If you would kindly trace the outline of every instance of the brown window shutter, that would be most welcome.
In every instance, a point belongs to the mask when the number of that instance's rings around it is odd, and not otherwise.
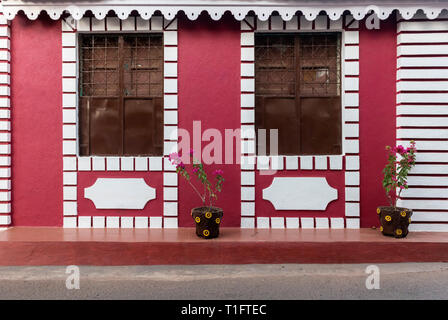
[[[115,155],[120,154],[121,138],[120,100],[117,98],[95,98],[93,97],[89,99],[90,101],[90,153],[93,155]]]
[[[79,151],[81,156],[85,156],[90,154],[90,134],[89,127],[90,127],[89,123],[90,119],[89,115],[90,113],[89,111],[90,107],[89,98],[81,97],[79,100],[79,123],[78,127],[79,133]]]
[[[124,155],[159,155],[163,150],[163,145],[161,142],[164,138],[160,136],[163,131],[163,120],[161,99],[133,99],[125,99],[124,114]]]
[[[301,98],[301,153],[311,155],[338,154],[342,151],[340,147],[341,141],[341,117],[340,106],[341,102],[339,97],[310,97],[306,98]]]

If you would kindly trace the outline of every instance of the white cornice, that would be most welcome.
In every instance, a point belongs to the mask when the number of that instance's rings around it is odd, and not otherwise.
[[[309,20],[314,20],[322,10],[333,20],[339,19],[345,10],[349,11],[357,20],[363,19],[371,10],[381,19],[386,19],[396,9],[404,19],[410,19],[421,9],[428,19],[436,19],[442,11],[448,9],[448,0],[430,1],[391,1],[387,0],[365,1],[361,0],[355,1],[346,1],[324,0],[317,1],[305,0],[238,1],[234,0],[170,0],[166,1],[158,0],[120,0],[88,1],[37,1],[15,0],[3,0],[1,5],[6,19],[13,19],[19,11],[23,11],[29,19],[35,20],[42,11],[46,11],[51,18],[57,20],[64,12],[68,12],[76,19],[81,19],[87,11],[91,11],[97,19],[103,19],[109,11],[114,11],[120,19],[126,19],[135,9],[143,19],[150,19],[155,12],[160,11],[166,19],[173,19],[179,11],[183,11],[189,19],[194,20],[205,10],[214,20],[219,20],[227,10],[238,20],[242,20],[247,14],[252,12],[256,14],[260,20],[266,20],[275,11],[279,13],[285,21],[290,20],[298,11]]]

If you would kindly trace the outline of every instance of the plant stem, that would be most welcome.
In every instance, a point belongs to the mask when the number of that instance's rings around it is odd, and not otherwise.
[[[395,199],[394,208],[396,208],[396,204],[398,199],[401,197],[401,192],[404,190],[402,189],[401,188],[398,194]]]
[[[197,189],[191,182],[190,180],[187,180],[190,185],[198,195],[200,198],[203,204],[205,204],[205,194],[203,197]]]
[[[387,195],[388,201],[391,207],[395,207],[394,203],[392,199],[392,198],[389,193],[385,194]]]

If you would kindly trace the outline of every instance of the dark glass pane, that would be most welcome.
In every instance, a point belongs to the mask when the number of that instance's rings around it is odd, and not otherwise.
[[[88,105],[90,120],[89,130],[90,140],[90,155],[116,155],[120,154],[121,138],[121,122],[119,108],[119,99],[115,98],[91,98],[86,101],[91,105]]]
[[[138,97],[162,97],[163,94],[162,89],[163,78],[162,74],[163,66],[163,56],[162,35],[133,35],[124,37],[124,63],[123,67],[124,75],[124,92],[125,96]]]
[[[80,42],[83,46],[80,49],[80,95],[84,97],[115,97],[119,96],[119,66],[118,62],[119,58],[119,35],[87,35],[82,34]]]
[[[125,99],[124,118],[124,155],[161,155],[163,151],[163,111],[161,99]]]
[[[340,76],[341,72],[340,67],[341,63],[340,58],[340,40],[339,33],[335,34],[309,34],[300,36],[300,47],[299,51],[300,67],[300,95],[317,97],[328,96],[340,96]]]
[[[269,95],[282,96],[288,96],[295,95],[296,78],[295,63],[295,41],[293,35],[285,35],[274,34],[270,35],[264,35],[256,36],[255,41],[255,68],[256,94],[265,96]]]
[[[258,97],[256,102],[257,106],[256,119],[256,129],[266,129],[266,148],[267,154],[274,154],[276,149],[279,155],[292,155],[300,153],[299,144],[300,129],[298,118],[299,120],[297,106],[294,98],[282,98]],[[270,140],[270,130],[278,130],[278,141],[277,147],[275,146],[276,142]]]
[[[341,153],[341,102],[339,97],[321,97],[315,98],[312,97],[308,98],[301,98],[300,104],[301,106],[301,154],[312,154],[316,155],[323,154],[337,154]]]

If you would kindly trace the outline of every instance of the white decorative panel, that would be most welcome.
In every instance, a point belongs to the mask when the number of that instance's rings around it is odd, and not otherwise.
[[[133,172],[142,171],[174,173],[175,168],[167,164],[166,157],[173,150],[177,151],[177,128],[178,88],[177,19],[166,19],[160,16],[142,18],[120,13],[115,17],[105,17],[95,12],[93,17],[78,17],[70,16],[61,20],[62,53],[62,117],[63,126],[62,130],[63,172],[64,191],[63,196],[63,216],[78,216],[78,199],[76,195],[78,186],[77,172],[86,171]],[[144,34],[151,31],[159,31],[163,33],[164,43],[163,47],[164,89],[163,103],[164,109],[164,146],[163,155],[152,157],[121,157],[117,156],[97,157],[79,156],[77,152],[78,93],[78,83],[77,76],[79,63],[78,58],[79,45],[77,41],[79,32],[117,32],[126,31]],[[123,179],[115,184],[113,179],[99,180],[93,186],[85,189],[85,196],[93,201],[97,209],[142,209],[148,201],[155,198],[155,190],[145,184],[143,179]],[[174,216],[164,219],[160,217],[106,217],[92,217],[91,228],[148,228],[177,227],[177,178],[170,175],[163,175],[165,186],[171,186],[168,192],[164,192],[162,199],[166,211],[155,213]],[[64,226],[89,227],[87,218],[83,217],[83,212],[79,212],[79,217],[64,220]],[[0,51],[0,71],[9,72],[9,63],[2,69],[2,55],[7,54],[9,59],[9,51]],[[0,97],[0,107],[9,108],[9,100]],[[10,137],[0,132],[0,141],[6,145]],[[4,110],[0,110],[0,118],[9,119],[10,115]],[[10,122],[3,121],[0,125],[0,131],[11,129],[5,125]],[[9,95],[6,87],[0,87],[0,96]],[[9,75],[0,75],[0,84],[9,79]],[[0,36],[3,32],[2,25],[5,23],[0,20]],[[0,162],[5,161],[7,157],[2,157]],[[5,39],[0,39],[0,47]],[[0,145],[0,156],[3,149]]]
[[[90,187],[84,189],[84,197],[93,201],[97,209],[143,209],[148,201],[156,198],[156,190],[153,188],[147,185],[143,178],[98,178],[94,184]]]
[[[325,210],[328,204],[332,201],[338,199],[338,190],[328,185],[326,178],[306,177],[275,177],[271,185],[267,188],[263,190],[263,199],[271,202],[276,210]]]
[[[342,131],[343,153],[338,155],[296,155],[264,156],[255,154],[254,135],[242,134],[241,147],[242,151],[241,162],[241,226],[250,227],[252,220],[242,220],[254,216],[256,228],[300,228],[307,229],[332,228],[336,229],[348,227],[355,228],[359,225],[359,219],[353,219],[360,204],[359,193],[360,168],[359,145],[359,109],[360,105],[359,92],[360,57],[359,42],[360,14],[350,15],[340,19],[337,15],[293,15],[286,17],[281,14],[270,18],[266,13],[254,19],[250,17],[242,17],[241,32],[241,130],[254,128],[255,116],[255,98],[253,85],[256,77],[253,71],[255,62],[254,39],[256,33],[293,31],[304,32],[323,30],[342,32],[341,56],[342,108]],[[347,195],[344,217],[335,218],[311,217],[279,217],[280,213],[275,210],[326,210],[329,203],[338,199],[338,190],[329,186],[324,176],[327,172],[322,172],[320,178],[305,176],[310,172],[319,171],[343,171],[344,184]],[[251,178],[255,168],[257,175],[284,173],[298,170],[303,177],[274,177],[271,185],[262,191],[263,199],[271,202],[275,209],[269,218],[259,216],[252,190],[253,182]],[[430,93],[411,98],[428,101]],[[248,163],[249,156],[256,160],[255,166]],[[434,170],[436,166],[426,167],[420,166],[422,170]],[[443,87],[444,83],[438,83],[434,90]],[[435,144],[422,145],[427,150]],[[258,198],[258,187],[255,183],[256,194]],[[421,86],[417,83],[411,83],[412,86]],[[441,52],[439,48],[434,48],[435,52]],[[435,134],[424,132],[425,136]],[[346,219],[354,220],[346,224]],[[445,76],[448,80],[448,71]]]

